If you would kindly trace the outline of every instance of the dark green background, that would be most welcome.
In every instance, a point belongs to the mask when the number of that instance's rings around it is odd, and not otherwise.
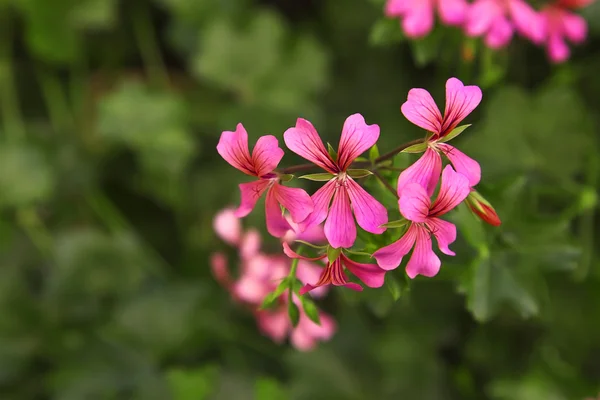
[[[597,252],[600,97],[600,5],[594,4],[583,12],[590,23],[590,38],[565,65],[551,66],[542,50],[517,37],[507,50],[493,54],[455,29],[438,28],[423,42],[403,41],[397,22],[382,20],[382,2],[364,0],[81,0],[0,0],[0,351],[0,400],[130,400],[274,399],[579,400],[600,391],[600,264]],[[336,143],[344,118],[357,111],[381,127],[381,152],[422,135],[399,111],[411,87],[426,87],[442,105],[445,80],[452,76],[483,87],[482,105],[466,121],[474,125],[452,142],[482,164],[483,178],[478,188],[496,207],[504,223],[499,229],[481,225],[463,208],[451,214],[460,229],[455,258],[443,256],[442,272],[433,279],[417,278],[395,303],[387,290],[365,290],[360,296],[337,288],[320,305],[337,319],[339,328],[333,340],[306,354],[261,337],[250,314],[236,306],[212,277],[207,261],[211,251],[228,249],[212,233],[212,217],[222,206],[239,204],[238,183],[246,179],[217,156],[215,148],[220,132],[243,122],[253,141],[262,134],[281,135],[300,116],[311,120],[325,138]],[[265,231],[262,206],[244,221]],[[473,62],[464,60],[465,48],[475,53]],[[288,151],[285,166],[300,161]],[[277,252],[277,242],[267,240],[267,247]],[[404,283],[401,267],[393,275]]]

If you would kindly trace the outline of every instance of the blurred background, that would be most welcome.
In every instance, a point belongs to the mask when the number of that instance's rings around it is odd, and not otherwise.
[[[439,26],[422,41],[405,40],[397,20],[385,20],[380,0],[1,0],[0,9],[0,400],[130,400],[274,399],[579,400],[600,393],[600,268],[597,207],[600,109],[600,6],[596,3],[581,11],[589,23],[589,37],[564,64],[550,64],[543,49],[516,37],[508,48],[494,53],[456,29]],[[484,176],[478,190],[495,206],[504,224],[498,228],[484,226],[463,209],[451,215],[460,228],[454,257],[443,256],[442,272],[434,279],[417,279],[394,292],[368,289],[358,296],[336,289],[318,304],[337,321],[337,329],[332,339],[305,353],[262,336],[250,311],[238,305],[212,276],[208,258],[216,250],[233,253],[213,232],[213,215],[223,207],[239,204],[238,184],[246,178],[220,158],[215,150],[220,133],[242,121],[253,142],[263,134],[281,135],[299,117],[310,119],[324,137],[336,144],[345,118],[356,111],[381,127],[381,153],[422,134],[399,113],[410,87],[426,87],[442,105],[445,81],[452,76],[483,88],[483,102],[465,122],[474,124],[452,143],[481,163]],[[243,221],[265,233],[262,206]],[[262,245],[276,253],[281,246],[265,234]],[[288,151],[284,163],[300,161]]]

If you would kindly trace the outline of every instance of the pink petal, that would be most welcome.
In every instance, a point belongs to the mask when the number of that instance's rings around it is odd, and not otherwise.
[[[464,86],[462,82],[456,78],[450,78],[446,83],[446,104],[442,129],[440,138],[449,133],[477,107],[481,101],[482,97],[482,90],[477,86]]]
[[[402,16],[406,11],[410,9],[412,0],[388,0],[385,6],[385,15],[389,17],[395,17]]]
[[[366,231],[377,234],[382,234],[385,230],[385,228],[380,226],[388,222],[388,218],[387,209],[352,179],[349,176],[346,180],[346,188],[352,207],[358,225]]]
[[[327,314],[323,312],[319,312],[319,316],[321,324],[317,325],[308,318],[301,321],[301,325],[302,329],[313,337],[322,340],[328,340],[332,337],[335,332],[336,324],[332,317]],[[309,323],[304,324],[303,321],[308,321]]]
[[[437,218],[429,218],[426,223],[429,228],[436,238],[438,243],[439,248],[444,254],[453,256],[456,254],[451,250],[449,249],[449,245],[455,241],[457,235],[456,226],[450,222]]]
[[[416,243],[413,253],[407,265],[406,270],[408,276],[413,279],[418,275],[422,275],[428,277],[433,277],[438,273],[441,265],[441,262],[432,249],[432,242],[429,234],[425,228],[421,226],[417,226]]]
[[[427,194],[431,197],[439,180],[442,168],[442,162],[441,157],[435,150],[428,148],[419,160],[401,173],[398,180],[397,193],[401,197],[405,186],[410,183],[417,183],[426,189]]]
[[[535,43],[540,43],[544,40],[545,32],[543,21],[538,13],[527,3],[521,0],[511,0],[509,3],[509,7],[511,18],[516,28],[521,34]]]
[[[392,270],[398,267],[401,263],[404,256],[410,252],[415,242],[417,229],[412,223],[409,228],[402,237],[395,242],[378,250],[373,253],[373,257],[377,260],[378,266],[385,270]]]
[[[329,155],[321,139],[312,124],[308,121],[299,117],[295,127],[287,129],[284,134],[284,140],[287,146],[290,150],[327,171],[335,174],[340,171]]]
[[[503,12],[501,8],[496,0],[477,0],[468,9],[466,20],[465,29],[468,36],[479,36],[489,31],[492,25],[497,18],[502,16]]]
[[[235,215],[235,210],[227,208],[221,211],[216,214],[213,220],[213,228],[218,236],[223,240],[229,244],[234,245],[240,241],[242,228],[240,221]]]
[[[276,183],[271,190],[274,194],[278,202],[289,211],[293,222],[298,223],[302,222],[313,210],[313,203],[310,197],[303,189],[297,188],[287,187]]]
[[[259,311],[257,314],[257,322],[261,331],[275,342],[280,343],[284,340],[288,332],[292,328],[287,313],[286,308],[282,307],[280,310],[274,311]]]
[[[255,171],[253,162],[248,149],[248,136],[246,130],[240,122],[236,127],[236,132],[226,131],[222,132],[217,148],[218,153],[231,165],[235,168],[251,176],[257,176]]]
[[[553,62],[558,63],[566,61],[570,55],[570,50],[562,36],[558,33],[552,33],[549,38],[547,45],[547,50],[550,58]]]
[[[428,91],[421,89],[411,89],[408,94],[407,101],[401,106],[401,110],[404,116],[412,123],[430,132],[439,133],[441,130],[442,120],[442,116],[437,106]]]
[[[278,238],[284,236],[291,227],[283,215],[283,214],[278,202],[276,191],[273,187],[267,193],[265,204],[266,221],[267,231],[273,236]]]
[[[405,13],[403,21],[403,28],[407,36],[413,38],[418,38],[427,35],[432,29],[434,21],[434,9],[433,0],[422,0],[418,1],[413,1],[409,10]]]
[[[296,276],[303,284],[307,284],[316,285],[320,278],[323,267],[310,262],[301,259],[298,263]],[[327,291],[327,287],[323,286],[313,291],[312,296],[317,297],[323,296]]]
[[[233,292],[239,299],[247,303],[252,304],[259,305],[269,293],[271,288],[265,281],[259,280],[252,276],[244,275],[233,285]]]
[[[240,255],[242,259],[248,259],[254,256],[259,252],[261,245],[261,237],[259,231],[252,229],[247,231],[247,232],[242,238],[239,245],[239,249]]]
[[[375,144],[379,138],[380,130],[379,126],[375,124],[367,125],[364,118],[361,114],[353,114],[347,118],[343,126],[342,132],[339,144],[337,164],[342,171],[345,171],[355,159]]]
[[[222,253],[213,253],[210,259],[210,264],[212,272],[216,280],[222,285],[226,287],[229,286],[231,278],[229,272],[227,264],[227,260],[226,256]]]
[[[462,24],[465,18],[469,5],[465,0],[438,0],[437,2],[439,10],[440,17],[442,21],[446,24],[451,25],[458,25]]]
[[[296,239],[303,240],[308,242],[317,244],[326,242],[326,237],[325,237],[323,225],[314,225],[301,232],[296,233]]]
[[[481,168],[478,162],[469,157],[454,147],[445,143],[441,143],[436,145],[446,156],[452,164],[457,172],[467,177],[471,187],[475,186],[480,182],[481,176]]]
[[[429,214],[431,203],[430,197],[427,194],[422,186],[416,183],[411,183],[406,185],[399,200],[399,208],[402,215],[407,219],[414,222],[425,222]]]
[[[429,215],[433,217],[442,215],[453,209],[465,199],[469,194],[471,190],[468,180],[465,176],[459,173],[455,172],[451,166],[447,164],[442,174],[442,181],[439,193],[430,211]]]
[[[273,182],[270,180],[264,179],[260,179],[252,182],[244,183],[239,185],[239,189],[241,193],[241,204],[235,212],[235,217],[242,218],[248,215],[253,209],[255,207],[256,203],[263,193],[269,186]]]
[[[332,203],[327,221],[325,222],[324,231],[330,245],[334,248],[348,248],[353,245],[357,234],[355,222],[352,213],[349,196],[344,186],[340,186],[335,189]]]
[[[301,231],[305,231],[311,227],[321,224],[327,217],[329,211],[331,200],[334,194],[337,183],[337,179],[332,179],[323,186],[312,195],[313,209],[312,213],[303,221],[299,225]]]
[[[562,25],[565,36],[573,43],[580,43],[584,41],[587,35],[587,25],[586,20],[582,17],[578,15],[566,12],[563,12],[562,17]]]
[[[512,37],[513,33],[513,27],[506,17],[502,16],[494,20],[486,37],[485,42],[487,46],[493,49],[499,49],[507,45],[510,41]]]
[[[326,254],[316,257],[312,258],[300,255],[292,250],[288,243],[285,242],[282,244],[283,248],[284,254],[290,258],[295,259],[300,259],[310,261],[315,261],[323,259],[326,257]]]
[[[347,269],[367,286],[373,288],[378,288],[383,286],[386,271],[375,264],[365,264],[356,262],[350,259],[342,253],[342,259]]]
[[[267,135],[259,138],[252,152],[252,158],[255,172],[259,176],[263,176],[273,171],[277,166],[281,160],[284,154],[284,152],[279,146],[277,138],[271,135]]]

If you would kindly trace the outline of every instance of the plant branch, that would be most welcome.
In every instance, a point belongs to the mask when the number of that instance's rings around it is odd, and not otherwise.
[[[388,160],[392,158],[407,148],[417,144],[423,143],[425,140],[424,138],[420,138],[403,144],[389,152],[377,158],[374,162],[375,165]]]
[[[399,198],[397,192],[387,180],[381,175],[377,169],[374,169],[372,172],[375,177],[377,177],[382,184],[397,198]]]

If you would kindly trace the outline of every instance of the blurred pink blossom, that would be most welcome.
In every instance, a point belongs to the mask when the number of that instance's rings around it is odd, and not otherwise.
[[[385,7],[385,14],[389,17],[399,17],[402,21],[402,26],[404,31],[408,37],[417,38],[427,35],[432,29],[434,24],[436,7],[443,23],[449,25],[459,25],[463,23],[468,8],[468,4],[466,0],[388,0]]]
[[[592,0],[559,0],[548,5],[541,10],[541,13],[544,29],[546,33],[546,47],[548,55],[551,61],[557,63],[563,62],[568,59],[570,55],[570,51],[566,41],[567,40],[575,44],[580,44],[586,39],[587,33],[587,24],[584,18],[570,11],[572,9],[576,9],[586,6],[592,2]]]

